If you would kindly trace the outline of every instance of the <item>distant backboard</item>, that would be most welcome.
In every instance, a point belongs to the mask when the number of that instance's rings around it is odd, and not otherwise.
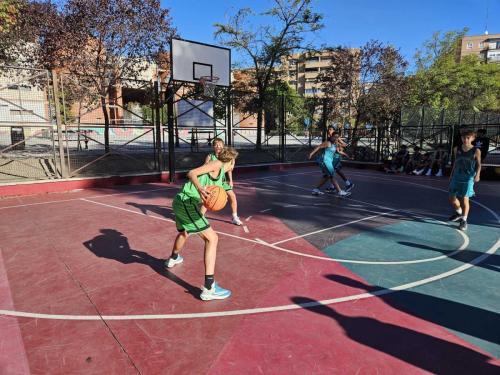
[[[198,83],[201,76],[215,76],[220,77],[216,85],[226,87],[230,85],[231,65],[231,50],[227,48],[200,43],[192,41],[177,39],[172,39],[171,44],[171,53],[172,59],[171,70],[171,76],[174,81],[178,81]]]

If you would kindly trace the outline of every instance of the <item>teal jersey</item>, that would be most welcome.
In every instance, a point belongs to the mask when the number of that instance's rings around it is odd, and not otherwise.
[[[326,147],[324,150],[323,157],[323,161],[326,162],[330,161],[331,162],[334,158],[337,151],[337,145],[330,142],[330,146]]]
[[[190,180],[184,184],[181,190],[177,195],[179,199],[183,201],[191,199],[201,204],[202,200],[199,193],[194,184]],[[208,173],[198,176],[198,180],[201,186],[208,186],[217,185],[222,187],[224,180],[224,165],[222,165],[217,178],[214,178]]]
[[[462,146],[457,149],[456,157],[452,179],[458,181],[467,181],[473,179],[476,173],[476,168],[477,164],[475,158],[475,153],[476,149],[474,147],[467,151],[462,150]]]

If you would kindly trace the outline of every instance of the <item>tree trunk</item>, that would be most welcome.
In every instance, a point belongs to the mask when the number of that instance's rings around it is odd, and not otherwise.
[[[259,105],[259,107],[257,115],[257,132],[256,149],[261,149],[262,138],[261,136],[263,125],[263,111],[262,106]]]
[[[104,117],[105,122],[104,135],[105,153],[109,153],[109,118],[106,106],[106,100],[104,95],[101,95],[101,106]]]

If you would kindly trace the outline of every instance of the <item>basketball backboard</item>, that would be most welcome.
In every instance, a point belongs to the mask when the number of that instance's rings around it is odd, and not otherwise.
[[[217,86],[228,87],[230,84],[231,66],[231,50],[227,48],[186,40],[173,38],[171,42],[171,55],[172,59],[171,68],[171,76],[174,81],[197,83],[202,76],[218,77]]]

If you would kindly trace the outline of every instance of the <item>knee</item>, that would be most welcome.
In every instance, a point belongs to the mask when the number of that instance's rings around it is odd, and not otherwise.
[[[208,243],[212,244],[217,245],[218,241],[218,236],[216,232],[214,231],[209,231],[211,232],[207,233],[205,240],[207,244]]]

